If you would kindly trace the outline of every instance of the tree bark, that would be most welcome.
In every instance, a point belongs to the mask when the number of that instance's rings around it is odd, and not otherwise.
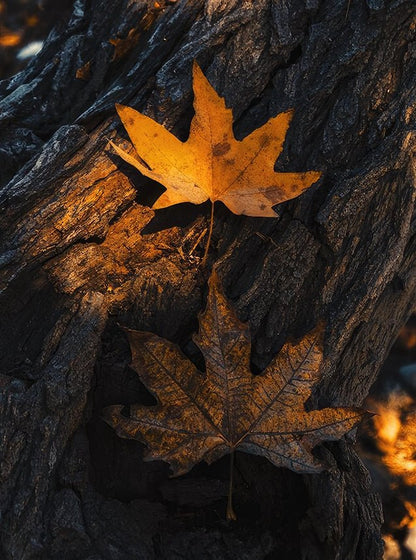
[[[140,443],[118,439],[100,417],[104,405],[154,402],[129,366],[129,347],[119,324],[153,332],[177,342],[192,359],[201,360],[191,340],[206,293],[207,273],[215,264],[241,319],[249,321],[253,340],[253,371],[261,371],[288,338],[302,336],[320,320],[326,323],[324,375],[310,406],[361,405],[396,335],[413,308],[416,287],[414,87],[415,83],[414,2],[403,0],[287,0],[181,0],[177,2],[76,0],[69,20],[51,32],[41,53],[19,75],[0,83],[1,256],[0,399],[2,456],[0,473],[1,557],[7,560],[57,559],[103,560],[200,558],[237,559],[281,558],[374,560],[382,558],[381,504],[350,440],[321,446],[316,451],[331,468],[321,475],[301,476],[275,467],[261,458],[237,453],[234,504],[239,521],[225,523],[228,461],[199,466],[180,479],[170,479],[167,464],[143,462]],[[277,168],[288,171],[323,170],[323,179],[297,199],[279,206],[276,220],[235,216],[222,206],[217,210],[207,272],[197,266],[204,247],[190,250],[209,222],[209,207],[184,205],[155,212],[149,207],[163,189],[122,163],[109,148],[108,138],[123,144],[126,135],[114,112],[114,102],[135,106],[185,140],[192,115],[191,66],[195,58],[234,113],[236,135],[240,139],[278,113],[293,107],[295,114]]]

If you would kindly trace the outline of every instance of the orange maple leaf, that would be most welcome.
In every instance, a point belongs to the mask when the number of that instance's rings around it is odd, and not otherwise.
[[[184,202],[199,204],[209,199],[213,203],[221,200],[233,213],[251,216],[268,217],[276,216],[273,206],[298,196],[320,178],[321,172],[309,171],[301,173],[283,173],[274,171],[274,164],[281,151],[293,113],[289,110],[274,117],[240,141],[234,138],[232,110],[226,107],[224,99],[217,94],[195,61],[193,67],[193,82],[195,115],[192,121],[188,140],[183,142],[154,120],[127,106],[116,105],[116,109],[136,151],[136,155],[131,155],[115,144],[111,143],[118,155],[145,175],[165,186],[166,190],[152,207],[157,209]]]

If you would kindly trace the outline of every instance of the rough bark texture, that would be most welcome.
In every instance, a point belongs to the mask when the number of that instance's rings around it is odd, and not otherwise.
[[[170,479],[165,463],[142,463],[142,447],[134,441],[119,440],[100,418],[103,405],[153,401],[129,367],[129,347],[117,323],[151,331],[178,342],[192,359],[201,360],[191,340],[197,312],[204,306],[207,272],[197,267],[203,248],[190,249],[207,224],[208,208],[183,205],[154,213],[149,207],[162,189],[122,164],[109,148],[107,138],[122,142],[125,134],[114,112],[115,101],[140,109],[185,139],[192,114],[191,63],[196,58],[212,83],[234,111],[236,135],[240,138],[282,110],[294,107],[296,111],[278,167],[285,171],[324,170],[323,180],[297,200],[279,206],[277,219],[238,218],[221,206],[217,213],[209,266],[216,261],[227,292],[242,319],[250,322],[253,339],[253,368],[262,369],[287,338],[301,336],[319,320],[327,322],[324,377],[311,405],[358,405],[364,399],[397,332],[412,308],[416,289],[416,253],[414,189],[415,154],[414,115],[416,66],[414,1],[410,0],[277,0],[179,0],[175,4],[140,0],[76,0],[70,20],[50,34],[42,51],[21,74],[0,84],[1,255],[0,260],[1,315],[0,330],[1,391],[0,554],[5,560],[60,559],[74,560],[183,559],[381,559],[381,503],[372,491],[369,477],[349,442],[322,446],[317,451],[331,466],[326,474],[303,477],[276,467],[257,457],[241,454],[236,457],[235,508],[240,520],[229,524],[224,521],[228,461],[198,467],[181,479]]]

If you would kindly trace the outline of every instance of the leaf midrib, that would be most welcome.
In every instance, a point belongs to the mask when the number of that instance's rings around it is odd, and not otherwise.
[[[289,384],[291,383],[293,379],[296,374],[305,363],[316,344],[316,341],[313,341],[307,353],[301,362],[293,373],[289,380],[285,383],[283,387],[263,410],[261,414],[254,420],[246,431],[244,435],[239,439],[235,446],[236,447],[242,443],[246,437],[252,433],[252,429],[259,423],[266,413],[281,395]]]

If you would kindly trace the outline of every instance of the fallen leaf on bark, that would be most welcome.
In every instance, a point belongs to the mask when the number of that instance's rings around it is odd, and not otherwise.
[[[274,164],[282,149],[286,134],[293,114],[292,110],[277,115],[240,141],[234,138],[232,110],[226,107],[224,99],[217,94],[204,75],[198,65],[193,63],[193,82],[195,115],[192,121],[188,140],[183,142],[154,120],[127,106],[116,105],[116,109],[136,151],[136,155],[131,155],[115,144],[111,143],[118,155],[145,175],[165,186],[166,190],[152,207],[157,209],[184,202],[199,204],[207,200],[223,202],[233,213],[253,216],[276,217],[273,206],[298,196],[320,178],[321,173],[317,171],[283,173],[274,171]]]
[[[362,409],[344,407],[305,411],[305,403],[320,378],[323,330],[320,326],[297,342],[287,342],[261,375],[253,375],[250,370],[250,338],[247,324],[241,323],[222,292],[218,278],[215,272],[210,279],[207,305],[199,320],[199,332],[194,339],[204,355],[206,372],[202,373],[184,356],[176,345],[153,334],[131,330],[127,331],[132,353],[132,365],[142,381],[160,402],[152,407],[138,405],[130,406],[130,417],[123,416],[121,405],[107,407],[104,418],[114,429],[120,437],[137,439],[145,443],[150,450],[146,460],[163,460],[169,463],[175,475],[185,474],[202,459],[210,463],[237,449],[251,454],[262,455],[278,467],[285,467],[300,473],[317,473],[325,468],[312,454],[313,447],[323,441],[339,439],[356,425],[365,413]]]

